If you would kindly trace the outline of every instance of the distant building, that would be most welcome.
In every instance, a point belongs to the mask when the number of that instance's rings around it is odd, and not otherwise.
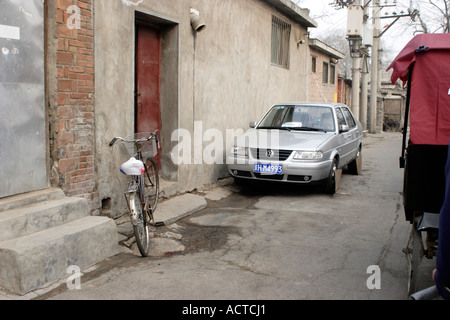
[[[339,93],[338,86],[338,61],[345,58],[344,54],[323,42],[318,39],[309,39],[310,55],[311,55],[310,62],[309,91],[309,100],[312,102],[338,102]]]
[[[338,97],[337,102],[340,103],[346,104],[347,106],[351,106],[352,82],[352,80],[348,78],[343,74],[339,74],[338,77]]]
[[[393,85],[391,81],[392,70],[389,72],[381,72],[381,87],[380,91],[382,98],[382,108],[378,110],[379,118],[377,123],[383,123],[382,131],[390,131],[399,132],[403,127],[405,114],[407,91],[402,85],[400,79]]]

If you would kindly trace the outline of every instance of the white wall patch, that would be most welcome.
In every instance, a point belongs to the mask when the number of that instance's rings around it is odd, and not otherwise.
[[[0,24],[0,38],[3,38],[15,40],[20,40],[20,28],[18,27],[3,25]]]

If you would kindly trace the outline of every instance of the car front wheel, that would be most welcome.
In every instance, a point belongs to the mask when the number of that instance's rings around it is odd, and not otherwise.
[[[328,178],[325,183],[324,188],[325,193],[330,194],[335,194],[336,190],[336,173],[338,168],[337,167],[337,161],[338,160],[334,159],[331,166],[330,172]]]

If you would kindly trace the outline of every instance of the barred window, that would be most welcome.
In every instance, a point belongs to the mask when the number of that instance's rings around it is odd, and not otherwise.
[[[275,16],[272,16],[272,34],[271,57],[271,63],[289,69],[290,51],[290,43],[291,25],[286,22]]]
[[[323,84],[328,84],[329,78],[329,64],[327,62],[323,62]]]
[[[330,84],[334,84],[336,83],[335,79],[336,81],[336,66],[332,64],[331,66],[330,64]]]

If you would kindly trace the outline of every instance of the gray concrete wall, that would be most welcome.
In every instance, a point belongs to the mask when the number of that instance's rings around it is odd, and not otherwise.
[[[125,137],[134,130],[134,13],[131,8],[124,7],[120,1],[95,1],[95,75],[96,109],[95,115],[96,127],[96,163],[98,187],[100,199],[112,198],[113,202],[112,208],[123,208],[125,204],[122,194],[125,179],[119,180],[118,168],[115,164],[115,154],[109,147],[109,142],[116,136]]]
[[[306,40],[306,28],[285,17],[292,25],[290,45],[290,69],[285,69],[271,64],[271,38],[272,14],[284,17],[265,1],[257,0],[224,0],[220,1],[202,0],[191,1],[169,0],[145,0],[137,6],[126,6],[120,1],[95,1],[96,128],[98,188],[101,198],[113,197],[113,206],[121,203],[121,187],[116,178],[117,166],[114,162],[108,144],[114,136],[125,136],[134,131],[134,63],[135,15],[161,26],[163,40],[161,98],[161,109],[163,125],[162,140],[162,175],[167,180],[177,181],[178,191],[188,191],[226,176],[226,165],[184,164],[177,166],[170,161],[170,153],[178,142],[171,140],[172,132],[180,127],[193,133],[195,121],[201,121],[203,132],[209,129],[219,129],[224,135],[227,129],[247,129],[249,121],[257,121],[271,105],[281,102],[307,100],[309,48],[307,44],[297,45],[298,40]],[[197,9],[208,27],[196,35],[190,25],[190,7]],[[211,142],[205,142],[203,146],[207,146]]]

